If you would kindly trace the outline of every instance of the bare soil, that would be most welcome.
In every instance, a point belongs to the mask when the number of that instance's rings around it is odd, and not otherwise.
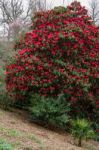
[[[74,144],[73,139],[70,135],[61,131],[56,132],[56,131],[49,130],[33,123],[32,124],[28,118],[28,114],[26,112],[18,110],[14,110],[11,112],[5,111],[0,109],[0,138],[5,139],[14,146],[14,150],[99,150],[99,143],[94,141],[91,141],[83,142],[82,148],[78,147]]]

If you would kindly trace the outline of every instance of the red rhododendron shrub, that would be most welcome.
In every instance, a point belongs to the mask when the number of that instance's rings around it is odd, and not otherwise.
[[[36,93],[47,96],[57,96],[61,93],[65,94],[67,99],[73,103],[75,103],[78,101],[86,102],[87,101],[91,101],[97,103],[97,107],[99,107],[99,27],[95,26],[91,19],[87,14],[87,10],[81,6],[79,2],[74,2],[66,8],[64,7],[60,7],[44,12],[39,12],[35,14],[30,32],[26,33],[24,38],[20,38],[20,41],[16,44],[15,48],[18,49],[18,54],[16,55],[15,62],[11,64],[6,67],[6,81],[7,89],[11,94],[15,95],[16,99],[20,99],[21,100],[26,98],[29,93],[35,94]]]

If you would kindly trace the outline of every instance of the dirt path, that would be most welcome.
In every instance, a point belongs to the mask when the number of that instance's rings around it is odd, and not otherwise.
[[[68,134],[64,133],[57,133],[53,131],[48,130],[44,128],[29,122],[28,118],[26,113],[21,111],[8,112],[6,111],[0,110],[0,138],[6,139],[9,142],[14,146],[14,150],[99,150],[99,143],[91,141],[83,144],[83,148],[80,148],[72,144],[72,139]]]

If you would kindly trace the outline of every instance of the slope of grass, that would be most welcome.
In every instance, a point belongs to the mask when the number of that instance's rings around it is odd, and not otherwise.
[[[82,148],[80,148],[74,145],[73,141],[71,136],[66,133],[60,131],[59,133],[54,131],[49,130],[39,126],[32,123],[28,120],[28,114],[25,112],[18,110],[14,110],[11,112],[0,110],[0,138],[5,140],[7,144],[7,145],[11,146],[12,150],[98,150],[99,148],[99,143],[93,141],[85,142],[83,144]],[[9,150],[11,149],[6,149]],[[4,150],[6,150],[5,148]]]

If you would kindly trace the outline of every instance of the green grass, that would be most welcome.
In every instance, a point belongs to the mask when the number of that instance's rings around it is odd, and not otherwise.
[[[14,147],[18,147],[22,145],[21,142],[17,141],[15,143],[14,141],[11,145]]]
[[[21,133],[19,131],[11,129],[3,128],[5,127],[0,127],[0,131],[4,133],[9,136],[13,137],[17,137],[21,136]]]
[[[5,128],[1,126],[0,127],[0,132],[9,137],[13,137],[13,138],[17,137],[21,138],[19,137],[23,137],[27,139],[28,140],[30,140],[38,144],[39,144],[40,149],[43,149],[44,148],[44,144],[41,139],[36,136],[37,135],[32,134],[28,134],[28,135],[22,132],[12,129]],[[12,143],[12,146],[15,147],[19,147],[21,144],[21,142],[19,141],[14,142],[16,143]],[[6,150],[5,148],[4,150]]]
[[[10,130],[6,133],[10,136],[15,137],[21,136],[20,132],[15,130]]]
[[[4,139],[0,139],[0,150],[13,150],[13,146]]]
[[[0,129],[0,131],[12,137],[24,136],[24,133],[22,133],[19,131],[12,129],[8,129],[1,126]],[[39,138],[32,134],[30,135],[25,136],[28,138],[29,138],[29,139],[34,141],[39,144],[42,144],[42,142]]]
[[[45,148],[44,147],[44,144],[38,137],[33,134],[28,136],[29,139],[34,141],[38,144],[39,144],[41,149]]]

